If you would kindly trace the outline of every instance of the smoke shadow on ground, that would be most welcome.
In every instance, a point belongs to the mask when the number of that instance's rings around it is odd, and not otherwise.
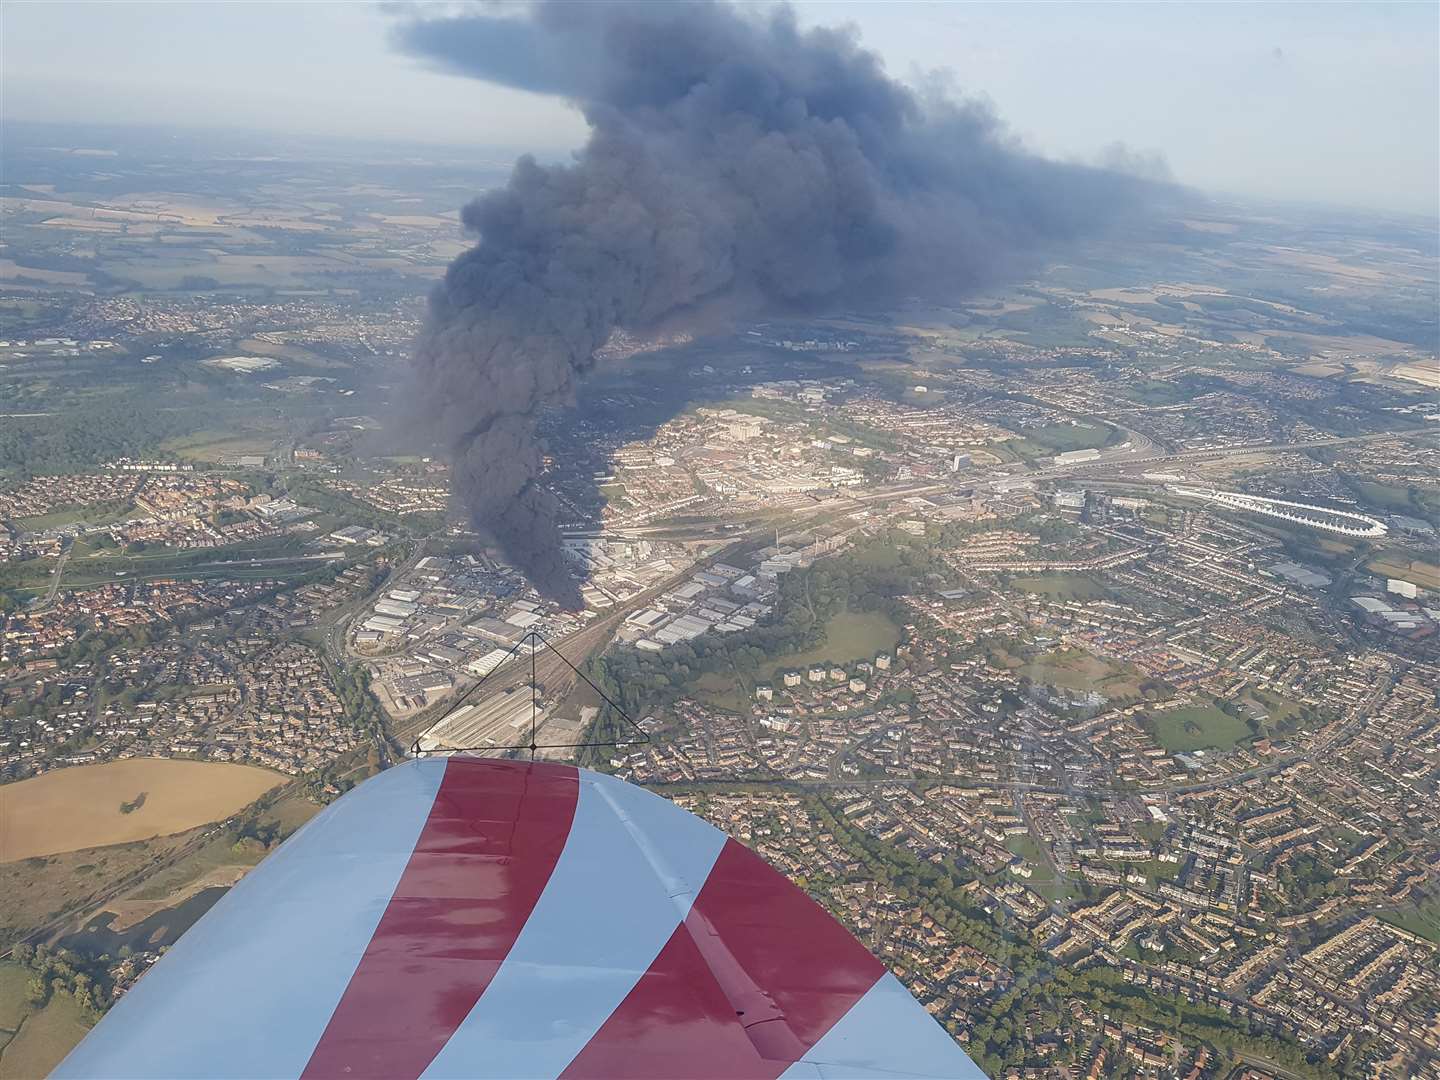
[[[756,386],[776,381],[865,379],[862,369],[849,358],[790,351],[729,335],[635,356],[603,366],[582,382],[574,406],[545,410],[539,419],[538,429],[549,459],[542,481],[562,502],[567,533],[599,531],[607,498],[601,489],[615,470],[615,452],[628,444],[648,443],[666,424],[691,409],[702,406],[743,406]],[[724,534],[717,524],[716,537]]]

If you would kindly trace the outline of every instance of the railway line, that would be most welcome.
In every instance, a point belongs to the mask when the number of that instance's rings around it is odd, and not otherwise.
[[[534,681],[537,693],[550,702],[562,702],[574,689],[579,678],[575,672],[610,643],[626,618],[710,563],[719,561],[758,537],[746,536],[612,609],[588,625],[550,643],[550,647],[531,654],[518,651],[487,676],[448,704],[441,716],[423,715],[395,728],[394,735],[403,745],[410,746],[440,719],[465,706],[474,705],[482,709],[491,708],[505,695],[511,694]],[[474,733],[481,739],[492,739],[497,746],[518,745],[515,728],[510,728],[510,712],[498,709],[491,729]]]

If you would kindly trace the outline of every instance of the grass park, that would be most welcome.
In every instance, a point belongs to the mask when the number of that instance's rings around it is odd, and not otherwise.
[[[884,614],[877,612],[855,612],[843,611],[832,616],[826,624],[825,642],[808,650],[780,657],[761,666],[755,675],[760,682],[772,680],[781,670],[811,666],[820,663],[847,664],[863,660],[872,660],[877,653],[893,651],[900,638],[900,629]]]
[[[1079,691],[1095,690],[1109,698],[1131,698],[1139,696],[1140,675],[1122,665],[1116,664],[1079,649],[1061,648],[1033,658],[1019,670],[1019,674],[1030,678],[1032,682]]]
[[[1303,708],[1300,703],[1271,691],[1267,691],[1252,687],[1241,696],[1243,700],[1265,710],[1268,718],[1267,725],[1271,734],[1285,734],[1291,732],[1303,722]]]
[[[1229,715],[1213,705],[1193,705],[1170,710],[1153,712],[1150,716],[1157,740],[1166,751],[1171,753],[1201,750],[1227,750],[1252,736],[1253,732],[1244,720]]]
[[[238,435],[234,431],[208,430],[194,432],[168,441],[162,449],[186,460],[202,463],[214,463],[227,456],[258,455],[271,455],[285,433],[279,430]]]
[[[1416,902],[1394,910],[1379,913],[1379,918],[1392,925],[1440,945],[1440,897],[1426,897]]]
[[[822,663],[845,665],[862,660],[872,660],[876,654],[893,650],[900,638],[901,630],[892,620],[882,613],[841,611],[832,616],[826,624],[825,639],[821,644],[801,652],[782,655],[762,664],[754,673],[755,683],[773,682],[779,673],[785,670],[804,668]],[[719,707],[742,712],[748,704],[753,684],[747,685],[736,672],[731,674],[712,672],[699,677],[692,685],[700,697]]]
[[[1011,577],[1009,586],[1016,591],[1045,596],[1055,600],[1080,600],[1099,599],[1108,595],[1104,585],[1087,575],[1070,573],[1054,573],[1041,575]]]
[[[1045,857],[1039,845],[1029,833],[1006,836],[1005,841],[1006,846],[1013,854],[1022,858],[1034,865],[1042,868],[1046,866]]]

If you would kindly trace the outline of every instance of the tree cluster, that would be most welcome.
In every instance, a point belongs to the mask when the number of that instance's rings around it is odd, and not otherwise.
[[[91,1019],[95,1019],[108,1008],[112,998],[113,980],[110,972],[115,960],[105,953],[91,959],[64,948],[55,951],[43,944],[34,946],[23,941],[12,949],[11,959],[32,974],[27,987],[27,998],[37,1008],[43,1007],[58,994],[69,994]]]

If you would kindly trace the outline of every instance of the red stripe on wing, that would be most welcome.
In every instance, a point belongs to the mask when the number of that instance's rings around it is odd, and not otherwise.
[[[578,797],[578,774],[574,767],[450,758],[430,814],[407,865],[370,942],[305,1069],[304,1078],[418,1078],[469,1013],[510,950],[551,875],[571,829]]]
[[[805,1053],[880,979],[885,967],[826,912],[746,847],[728,840],[689,913],[636,986],[564,1073],[563,1077],[692,1078],[699,1080],[773,1080]]]

